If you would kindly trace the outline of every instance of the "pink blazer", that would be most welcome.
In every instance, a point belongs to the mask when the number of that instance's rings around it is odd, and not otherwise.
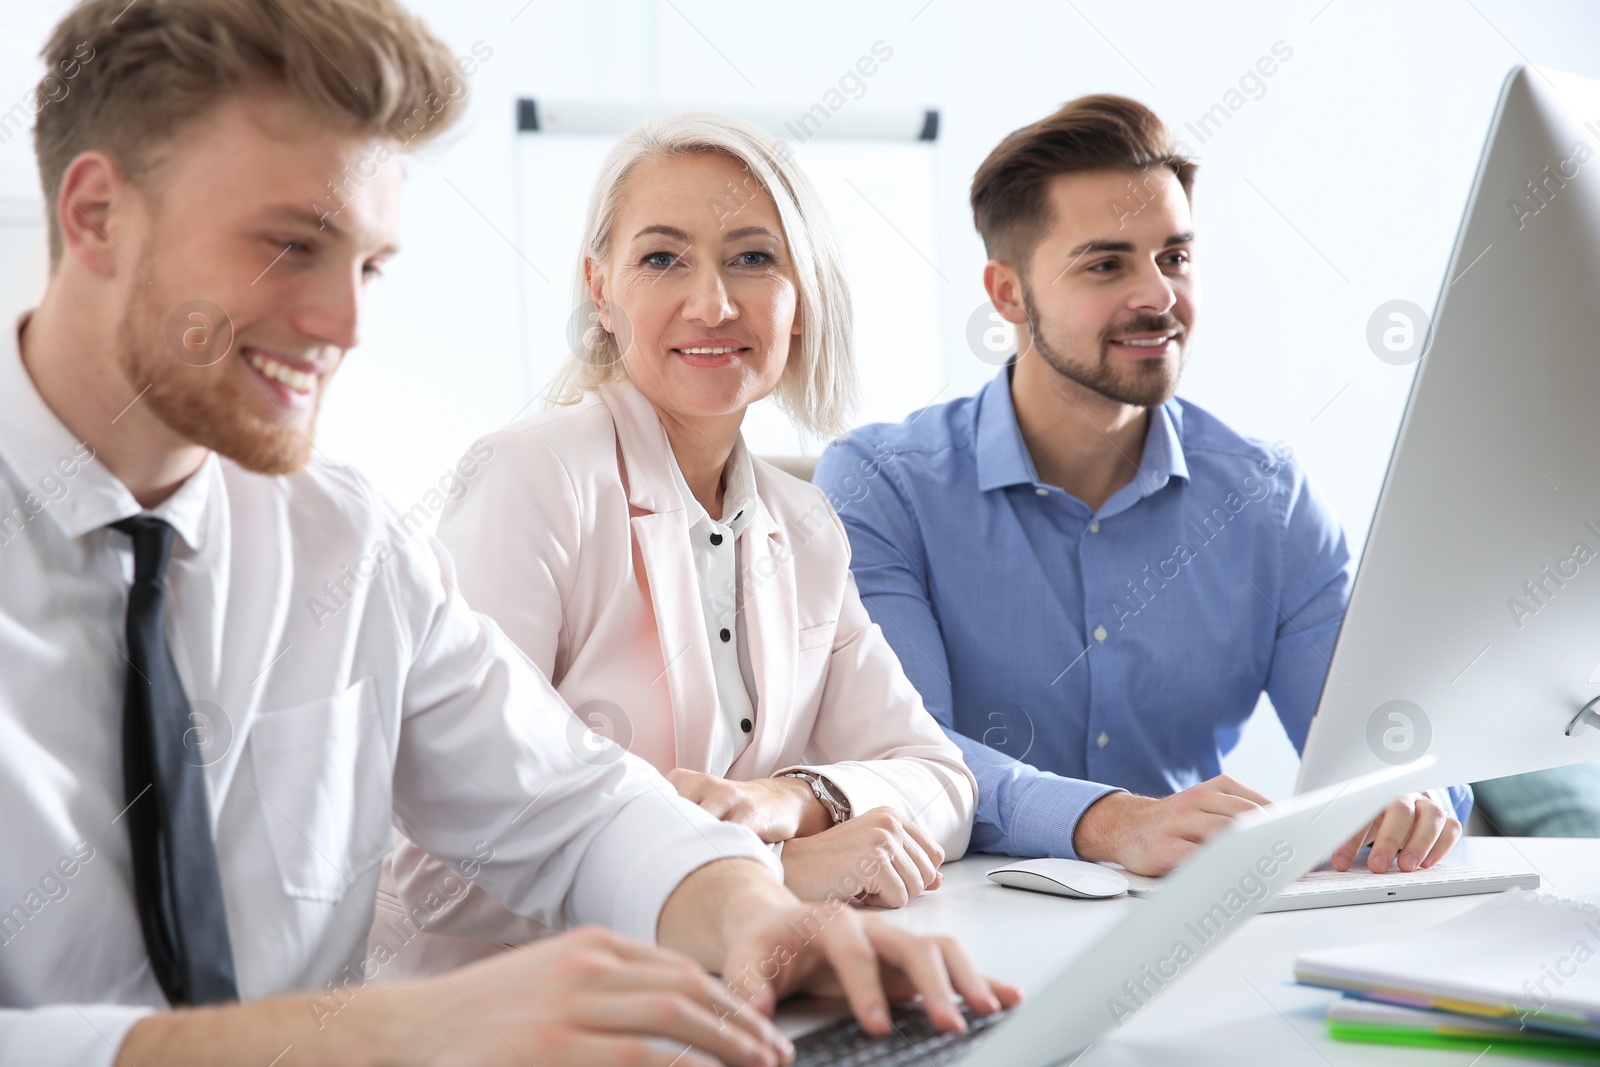
[[[664,772],[674,767],[707,770],[715,683],[683,505],[671,471],[668,439],[651,403],[626,381],[601,387],[576,406],[546,412],[487,437],[492,453],[463,495],[442,512],[439,532],[458,568],[460,588],[476,609],[490,616],[543,671],[580,716]],[[855,589],[844,527],[820,490],[754,458],[757,512],[742,534],[740,583],[758,705],[749,745],[726,775],[743,781],[803,768],[822,771],[848,795],[854,813],[886,805],[919,822],[954,860],[966,850],[977,789],[956,748],[932,719]],[[527,934],[476,889],[451,907],[428,909],[432,932],[503,940]],[[394,887],[402,905],[433,890],[450,870],[406,842],[393,858]]]

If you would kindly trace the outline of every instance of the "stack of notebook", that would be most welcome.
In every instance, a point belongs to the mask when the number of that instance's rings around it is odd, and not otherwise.
[[[1332,1008],[1329,1023],[1333,1036],[1354,1040],[1461,1047],[1505,1046],[1504,1051],[1600,1062],[1600,907],[1543,894],[1512,890],[1444,924],[1380,943],[1307,952],[1296,959],[1295,978],[1305,984],[1339,990],[1350,995]]]
[[[1450,1049],[1473,1053],[1488,1050],[1528,1057],[1546,1057],[1568,1063],[1600,1063],[1600,1044],[1587,1039],[1522,1027],[1516,1023],[1437,1010],[1421,1010],[1347,996],[1333,1003],[1328,1012],[1329,1034],[1339,1040]]]

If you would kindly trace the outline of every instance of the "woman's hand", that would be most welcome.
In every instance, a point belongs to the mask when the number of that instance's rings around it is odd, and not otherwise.
[[[790,778],[772,778],[749,781],[734,781],[717,776],[683,769],[672,769],[665,775],[682,797],[696,804],[720,820],[747,826],[765,842],[773,843],[817,833],[831,825],[831,818],[806,781]]]
[[[832,897],[854,898],[873,906],[892,908],[902,907],[911,899],[942,884],[942,874],[937,870],[945,856],[939,844],[912,820],[904,819],[891,808],[880,806],[815,835],[791,840],[784,846],[782,860],[785,870],[785,884],[803,900],[826,900]]]

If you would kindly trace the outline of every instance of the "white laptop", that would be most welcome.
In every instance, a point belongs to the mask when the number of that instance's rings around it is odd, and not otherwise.
[[[1381,809],[1396,794],[1412,790],[1436,773],[1431,756],[1412,764],[1385,770],[1243,815],[1194,854],[1190,862],[1167,878],[1164,888],[1066,966],[1060,974],[1022,1006],[997,1019],[977,1020],[968,1035],[933,1034],[916,1008],[896,1015],[897,1033],[884,1038],[870,1038],[851,1020],[837,1023],[796,1038],[797,1067],[842,1063],[864,1066],[960,1064],[964,1067],[1044,1067],[1065,1062],[1143,1010],[1166,986],[1180,979],[1186,969],[1312,868]]]

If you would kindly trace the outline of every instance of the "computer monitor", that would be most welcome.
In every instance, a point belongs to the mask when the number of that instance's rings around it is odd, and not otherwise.
[[[1496,777],[1600,758],[1600,715],[1580,714],[1600,693],[1600,81],[1522,66],[1504,84],[1449,264],[1303,758],[1297,790],[1303,792],[1427,754],[1436,756],[1441,785]]]

